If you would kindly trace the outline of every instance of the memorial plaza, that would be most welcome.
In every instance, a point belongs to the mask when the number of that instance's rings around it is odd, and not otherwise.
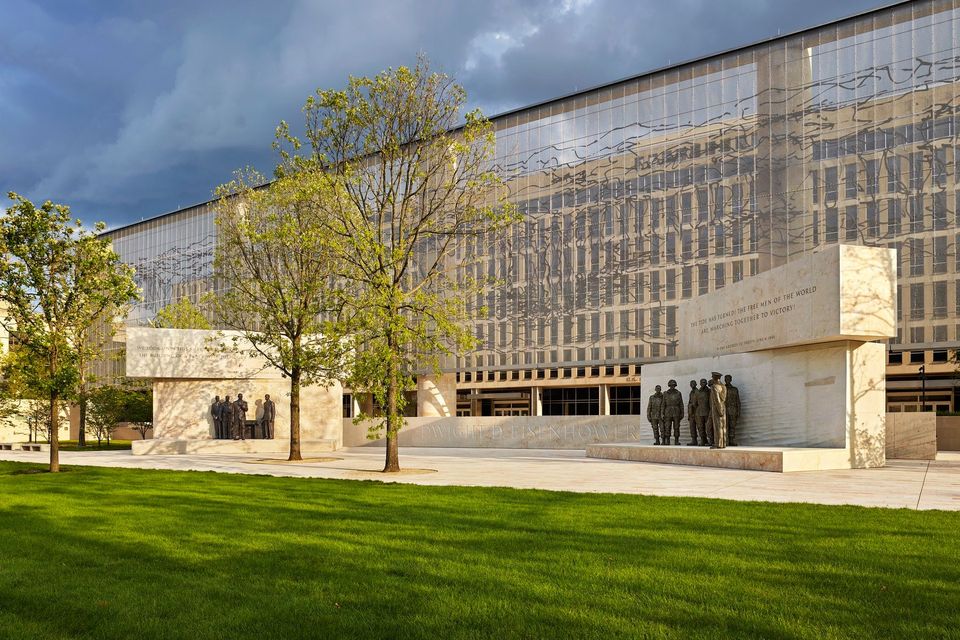
[[[629,462],[588,458],[583,451],[538,449],[532,450],[462,448],[457,449],[405,447],[402,453],[407,473],[382,474],[382,450],[355,446],[293,465],[280,458],[226,455],[204,455],[134,456],[128,451],[63,452],[63,464],[140,469],[157,469],[351,480],[373,480],[431,486],[507,487],[585,493],[616,493],[658,496],[714,498],[743,501],[792,502],[928,510],[960,511],[960,452],[941,452],[935,461],[917,460],[892,460],[880,469],[819,471],[779,474],[757,471],[658,464],[637,465]],[[0,452],[0,460],[43,463],[44,453]]]

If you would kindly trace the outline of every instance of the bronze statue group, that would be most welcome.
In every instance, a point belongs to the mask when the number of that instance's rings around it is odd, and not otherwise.
[[[686,408],[690,429],[691,441],[688,446],[709,446],[717,449],[737,445],[735,436],[741,408],[739,391],[732,383],[732,375],[726,375],[722,381],[719,372],[712,372],[710,381],[701,378],[698,388],[696,380],[690,380],[690,390]],[[672,432],[675,446],[680,444],[680,422],[684,416],[684,402],[675,380],[669,380],[667,392],[662,392],[661,385],[656,385],[654,394],[650,396],[647,407],[647,417],[652,426],[656,445],[669,445]]]
[[[248,405],[241,392],[233,403],[228,395],[221,401],[220,396],[216,396],[210,410],[214,425],[215,439],[222,439],[245,440],[246,414],[248,410]],[[264,398],[262,415],[257,422],[261,432],[252,435],[261,439],[272,439],[275,415],[275,404],[267,393]]]

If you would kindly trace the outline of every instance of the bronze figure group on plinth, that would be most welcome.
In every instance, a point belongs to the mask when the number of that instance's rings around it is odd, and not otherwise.
[[[741,411],[739,389],[732,384],[732,376],[728,374],[721,379],[722,373],[712,371],[710,380],[701,379],[698,386],[695,380],[690,381],[690,390],[686,407],[691,439],[688,446],[709,446],[717,449],[736,445],[735,434]],[[647,407],[647,417],[651,424],[656,445],[669,445],[672,433],[674,445],[679,445],[680,422],[684,415],[684,405],[682,395],[675,380],[669,380],[667,392],[663,392],[660,385],[655,385],[655,393],[650,396]]]
[[[233,403],[228,395],[221,402],[219,394],[216,396],[210,410],[214,425],[214,434],[216,439],[246,440],[245,430],[247,425],[246,415],[249,407],[241,392]],[[251,434],[254,438],[263,439],[272,439],[275,414],[275,404],[266,393],[263,403],[263,412],[261,417],[254,425],[260,427],[260,432]]]

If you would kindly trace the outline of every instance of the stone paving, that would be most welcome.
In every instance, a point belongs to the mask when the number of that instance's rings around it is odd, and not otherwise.
[[[495,486],[554,490],[720,498],[724,499],[859,505],[898,508],[960,510],[960,452],[940,452],[936,461],[889,460],[883,469],[778,473],[617,461],[587,458],[583,450],[556,450],[401,448],[401,466],[409,471],[398,476],[377,473],[383,464],[383,448],[359,447],[339,450],[319,460],[293,464],[248,456],[204,455],[136,456],[124,451],[86,452],[61,452],[61,464],[72,465],[205,471],[297,477],[376,480],[427,485]],[[48,453],[2,451],[0,459],[45,463]]]

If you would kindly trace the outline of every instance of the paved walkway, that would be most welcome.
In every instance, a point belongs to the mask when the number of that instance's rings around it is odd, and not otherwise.
[[[586,458],[583,450],[540,450],[401,448],[401,465],[409,471],[399,475],[378,474],[383,462],[383,448],[358,447],[337,451],[318,461],[291,464],[245,456],[134,456],[127,451],[83,452],[61,452],[61,463],[71,465],[210,471],[281,476],[376,480],[430,485],[499,486],[553,490],[706,497],[727,499],[862,505],[899,508],[960,510],[960,453],[940,453],[936,461],[891,460],[882,469],[777,473],[616,461]],[[0,460],[46,462],[48,453],[0,452]]]

